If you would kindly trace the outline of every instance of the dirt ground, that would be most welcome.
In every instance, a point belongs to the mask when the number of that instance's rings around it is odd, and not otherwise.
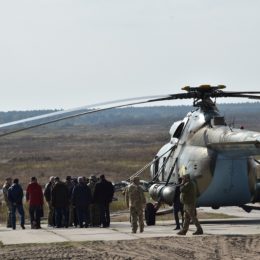
[[[54,244],[34,245],[4,246],[0,247],[0,259],[76,259],[179,259],[177,260],[186,259],[237,259],[260,259],[260,235],[251,235],[247,236],[209,236],[187,237],[174,237],[158,238],[144,239],[125,241],[111,241],[105,242],[101,241],[89,242],[82,242]]]

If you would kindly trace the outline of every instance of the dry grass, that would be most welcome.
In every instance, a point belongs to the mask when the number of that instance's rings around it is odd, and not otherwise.
[[[87,176],[104,173],[111,181],[119,181],[127,178],[152,159],[162,145],[167,141],[168,137],[167,129],[149,129],[134,127],[132,129],[126,128],[111,128],[107,129],[91,128],[87,129],[81,128],[71,128],[60,130],[54,130],[45,133],[43,129],[35,133],[27,132],[7,138],[0,139],[0,145],[1,149],[0,158],[0,185],[7,176],[18,177],[25,188],[31,176],[37,176],[41,185],[45,184],[50,176],[54,175],[63,178],[68,175],[77,176]],[[149,174],[147,170],[146,178]]]

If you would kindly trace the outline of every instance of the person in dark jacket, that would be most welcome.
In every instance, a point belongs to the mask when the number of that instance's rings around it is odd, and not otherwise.
[[[114,188],[111,182],[106,180],[104,175],[102,175],[100,176],[100,180],[96,185],[94,195],[94,202],[97,202],[99,205],[100,212],[100,216],[101,226],[105,228],[110,226],[110,212],[109,205],[112,201],[114,193]]]
[[[40,221],[43,214],[43,195],[42,188],[38,183],[36,177],[32,177],[31,179],[31,183],[28,186],[26,190],[26,200],[29,201],[29,210],[31,226],[32,229],[39,229],[41,228]]]
[[[44,196],[46,201],[48,205],[49,210],[48,215],[48,226],[52,227],[55,226],[55,219],[54,208],[51,202],[51,196],[52,190],[54,186],[54,181],[55,177],[53,176],[51,176],[48,183],[46,185],[44,191]]]
[[[182,223],[183,225],[184,214],[183,205],[180,200],[180,185],[182,181],[182,178],[179,178],[178,183],[176,186],[174,198],[173,205],[173,211],[176,225],[175,230],[179,230],[180,229],[179,212],[181,213],[182,219]]]
[[[22,187],[19,184],[19,180],[14,178],[12,186],[8,189],[8,200],[10,201],[12,208],[12,213],[11,211],[12,219],[12,228],[15,229],[16,229],[16,210],[17,210],[20,216],[20,224],[23,230],[24,228],[25,230],[25,225],[24,227],[25,221],[23,205],[23,196],[24,196]]]
[[[91,202],[92,201],[90,188],[88,187],[83,178],[84,177],[79,177],[78,179],[78,183],[74,188],[72,192],[72,204],[75,206],[78,219],[78,221],[80,228],[83,228],[83,224],[86,228],[89,226],[89,206]]]
[[[75,185],[74,184],[72,180],[71,176],[67,176],[66,179],[65,183],[68,189],[69,193],[69,205],[68,209],[69,221],[69,226],[73,226],[74,218],[74,212],[72,202],[71,200],[72,196],[72,192],[74,188]]]
[[[68,216],[69,196],[69,192],[67,187],[65,183],[60,181],[59,177],[55,177],[55,184],[52,190],[51,197],[51,202],[55,212],[55,223],[57,228],[61,228],[63,223],[67,229],[68,225]]]

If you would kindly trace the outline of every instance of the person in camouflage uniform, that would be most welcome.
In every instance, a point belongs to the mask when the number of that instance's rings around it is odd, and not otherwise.
[[[184,205],[184,220],[183,229],[176,234],[181,235],[186,235],[187,232],[189,228],[190,220],[194,223],[197,229],[193,234],[194,235],[198,235],[203,234],[203,231],[201,226],[197,218],[196,213],[196,196],[197,198],[196,190],[196,186],[194,182],[191,179],[189,174],[185,174],[184,176],[183,174],[183,180],[180,187],[181,195],[180,197],[181,201]]]
[[[3,191],[4,199],[7,209],[7,228],[11,228],[12,226],[12,221],[11,217],[12,207],[11,203],[8,199],[8,190],[11,186],[12,184],[12,179],[10,178],[6,178],[6,180],[3,186]]]
[[[132,182],[127,188],[125,191],[125,198],[127,206],[130,210],[130,217],[132,229],[132,233],[136,233],[137,232],[138,224],[137,222],[139,222],[140,233],[142,233],[144,230],[143,209],[145,205],[146,201],[143,190],[140,185],[140,181],[139,177],[135,177],[131,180]]]

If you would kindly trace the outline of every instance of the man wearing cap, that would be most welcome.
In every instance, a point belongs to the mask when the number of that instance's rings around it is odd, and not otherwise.
[[[5,182],[3,186],[3,191],[4,199],[7,209],[7,228],[11,228],[12,226],[11,215],[12,207],[11,203],[8,199],[8,189],[11,187],[12,183],[12,178],[8,177],[10,178],[6,178]]]
[[[135,177],[131,179],[131,183],[127,188],[125,191],[125,198],[127,206],[130,210],[130,217],[132,229],[132,233],[136,233],[137,231],[138,226],[137,222],[139,222],[140,233],[142,233],[144,229],[143,211],[146,201],[143,190],[140,185],[140,181],[139,177]]]
[[[176,234],[181,235],[186,235],[187,232],[189,228],[190,220],[192,220],[195,225],[197,229],[193,234],[194,235],[198,235],[203,234],[203,231],[201,226],[197,218],[196,213],[196,196],[197,198],[196,189],[196,184],[191,179],[189,174],[184,174],[182,178],[182,182],[180,188],[181,193],[180,197],[181,201],[184,205],[184,220],[183,229]]]

